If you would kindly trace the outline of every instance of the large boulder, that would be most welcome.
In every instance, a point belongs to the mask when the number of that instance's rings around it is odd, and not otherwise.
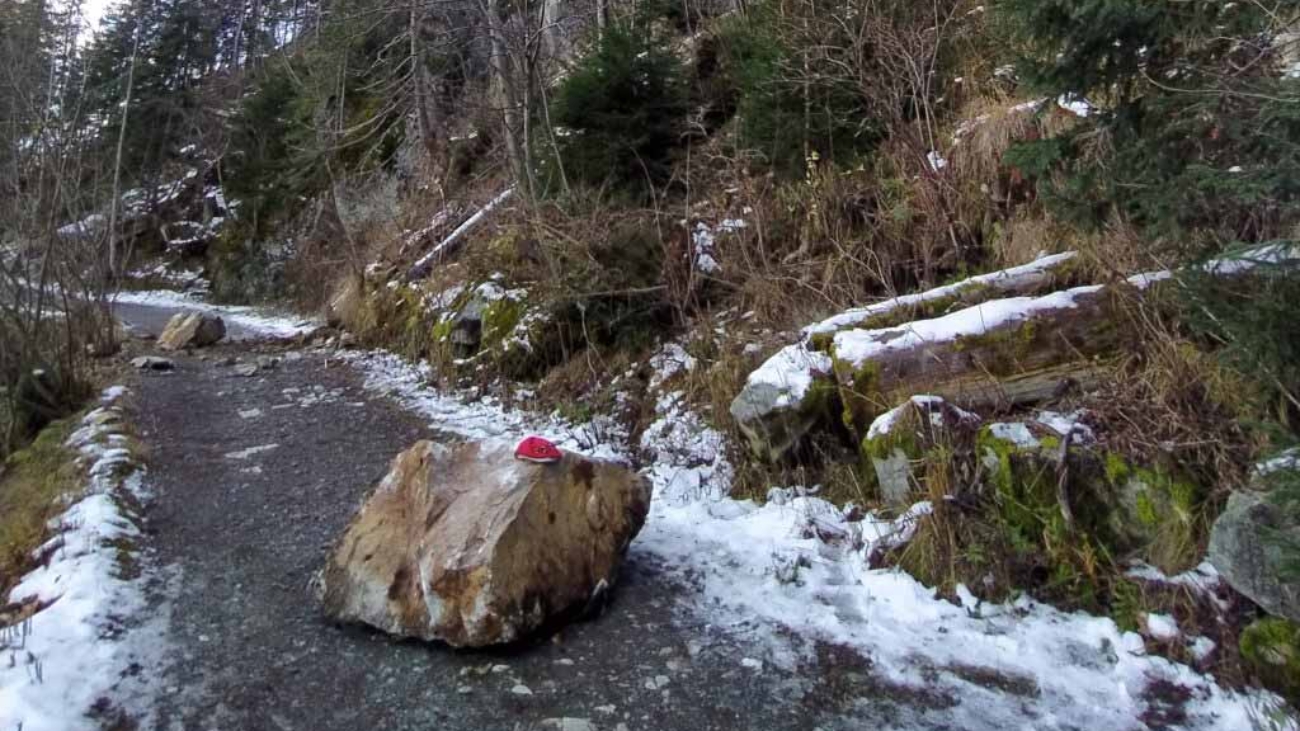
[[[227,332],[221,317],[195,312],[193,313],[179,313],[173,316],[158,339],[158,346],[165,350],[176,350],[209,346],[222,340]]]
[[[1300,526],[1287,520],[1282,510],[1269,501],[1267,494],[1249,490],[1242,490],[1231,493],[1226,508],[1212,526],[1207,559],[1220,573],[1227,583],[1270,613],[1300,623],[1300,579],[1285,570],[1287,543],[1300,541]]]
[[[556,464],[537,464],[515,460],[511,444],[500,442],[468,443],[450,447],[422,440],[393,460],[390,471],[361,508],[330,555],[321,578],[326,613],[337,620],[361,622],[400,636],[442,641],[457,647],[476,647],[511,642],[531,633],[549,620],[573,614],[601,598],[615,580],[626,549],[645,521],[652,493],[648,481],[624,467],[568,453]]]

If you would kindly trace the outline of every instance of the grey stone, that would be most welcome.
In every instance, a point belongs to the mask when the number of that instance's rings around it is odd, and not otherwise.
[[[540,724],[543,728],[552,729],[556,729],[559,731],[595,731],[595,727],[589,719],[568,717],[561,718],[552,718],[544,719]]]
[[[165,358],[153,356],[144,356],[135,358],[131,362],[131,367],[142,370],[165,371],[169,371],[175,369],[175,364],[172,360]]]
[[[242,364],[235,367],[234,370],[235,375],[243,377],[251,377],[257,374],[259,370],[258,365],[249,363],[251,364]]]
[[[1207,559],[1219,572],[1227,583],[1270,613],[1300,623],[1300,580],[1287,577],[1283,569],[1286,558],[1283,543],[1300,541],[1300,525],[1287,521],[1282,511],[1269,501],[1266,494],[1252,491],[1238,491],[1231,494],[1226,507],[1212,527]]]

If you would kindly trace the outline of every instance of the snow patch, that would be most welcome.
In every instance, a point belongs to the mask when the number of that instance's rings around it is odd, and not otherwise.
[[[138,523],[123,508],[124,503],[148,500],[143,470],[134,467],[129,451],[119,445],[125,443],[119,402],[128,392],[120,385],[104,391],[98,408],[86,415],[67,443],[77,452],[87,478],[85,494],[50,524],[57,534],[38,551],[49,556],[48,562],[26,575],[8,595],[8,602],[22,603],[34,598],[49,604],[24,622],[0,633],[0,728],[33,731],[91,731],[101,726],[86,714],[98,700],[105,697],[146,725],[151,709],[149,689],[133,668],[157,668],[162,657],[165,611],[149,610],[143,588],[145,577],[126,578],[119,563],[119,549],[137,553],[140,548],[122,548],[144,538]],[[122,625],[122,616],[150,617],[143,625]]]
[[[192,312],[200,312],[216,315],[247,330],[262,336],[277,338],[289,338],[307,334],[319,329],[320,323],[312,319],[286,317],[269,314],[254,307],[217,305],[207,303],[178,292],[167,290],[119,292],[113,299],[117,302]]]
[[[747,387],[769,386],[778,389],[778,395],[773,404],[774,408],[784,408],[801,403],[815,378],[831,374],[833,366],[832,360],[827,354],[808,349],[804,344],[795,344],[781,349],[747,377]]]

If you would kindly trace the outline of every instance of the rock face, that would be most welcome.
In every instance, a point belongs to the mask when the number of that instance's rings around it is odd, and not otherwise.
[[[422,440],[395,459],[389,472],[356,515],[328,559],[322,577],[324,608],[336,620],[362,622],[397,635],[472,647],[512,642],[539,628],[545,621],[584,608],[614,583],[627,546],[643,525],[652,498],[649,482],[623,467],[566,453],[560,462],[546,465],[516,461],[512,445],[502,442],[468,443],[450,447]]]
[[[1207,558],[1231,586],[1272,614],[1300,623],[1300,581],[1284,572],[1285,554],[1283,543],[1300,540],[1300,525],[1287,524],[1280,510],[1268,501],[1266,494],[1250,491],[1236,491],[1230,495],[1226,508],[1212,527]]]
[[[224,322],[220,317],[199,313],[179,313],[173,316],[158,339],[158,346],[165,350],[203,347],[217,343],[225,336],[226,330]]]

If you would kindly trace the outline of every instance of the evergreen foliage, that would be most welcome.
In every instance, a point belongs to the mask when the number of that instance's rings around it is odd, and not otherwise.
[[[1287,234],[1300,219],[1300,104],[1300,82],[1279,75],[1271,49],[1273,19],[1258,6],[1197,0],[1193,2],[1130,0],[1007,0],[998,6],[1004,28],[1023,45],[1019,74],[1037,92],[1056,98],[1086,97],[1099,107],[1094,114],[1059,137],[1022,144],[1008,153],[1007,162],[1038,178],[1041,191],[1059,214],[1079,225],[1098,227],[1116,212],[1145,232],[1162,249],[1179,255],[1211,253],[1238,241],[1261,241]]]
[[[763,3],[725,24],[721,32],[723,75],[736,96],[737,116],[736,143],[741,150],[758,153],[767,164],[789,178],[804,175],[807,155],[814,152],[823,160],[846,162],[876,146],[884,133],[879,119],[854,78],[845,73],[843,52],[854,44],[844,37],[823,38],[826,47],[810,57],[801,43],[790,43],[782,35],[808,26],[784,15],[787,9],[775,3]],[[795,8],[793,12],[810,12],[818,30],[835,35],[835,24],[822,21],[815,7]]]
[[[625,25],[607,28],[595,49],[587,55],[557,91],[552,121],[566,132],[560,139],[559,150],[567,175],[592,185],[610,183],[630,191],[665,182],[670,173],[670,163],[685,126],[688,103],[686,76],[681,64],[656,34]]]

